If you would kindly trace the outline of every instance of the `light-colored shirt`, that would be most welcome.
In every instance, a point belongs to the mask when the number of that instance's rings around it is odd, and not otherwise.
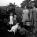
[[[29,11],[28,9],[24,9],[23,12],[22,16],[23,16],[22,22],[26,21],[28,19],[28,15]]]

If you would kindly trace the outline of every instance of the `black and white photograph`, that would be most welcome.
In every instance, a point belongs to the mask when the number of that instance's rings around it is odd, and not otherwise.
[[[37,37],[37,0],[0,0],[0,37]]]

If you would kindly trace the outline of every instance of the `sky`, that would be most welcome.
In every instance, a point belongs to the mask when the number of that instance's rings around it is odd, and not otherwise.
[[[14,1],[16,6],[17,4],[20,8],[21,5],[19,4],[23,3],[21,2],[25,0],[0,0],[0,6],[5,6],[9,4],[9,3],[13,3],[14,5]]]

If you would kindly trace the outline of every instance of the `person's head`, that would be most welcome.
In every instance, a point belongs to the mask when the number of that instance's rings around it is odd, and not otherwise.
[[[35,3],[32,3],[32,7],[35,7]]]
[[[17,16],[18,15],[14,15],[15,19]]]

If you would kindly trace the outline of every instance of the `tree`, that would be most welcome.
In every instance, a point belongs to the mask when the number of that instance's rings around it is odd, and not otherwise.
[[[30,0],[25,0],[27,1],[23,1],[21,4],[22,9],[23,8],[29,4]]]
[[[29,10],[29,8],[33,8],[34,5],[36,5],[37,7],[36,3],[37,1],[25,0],[27,1],[24,1],[21,3],[21,7],[24,8],[26,6]]]

